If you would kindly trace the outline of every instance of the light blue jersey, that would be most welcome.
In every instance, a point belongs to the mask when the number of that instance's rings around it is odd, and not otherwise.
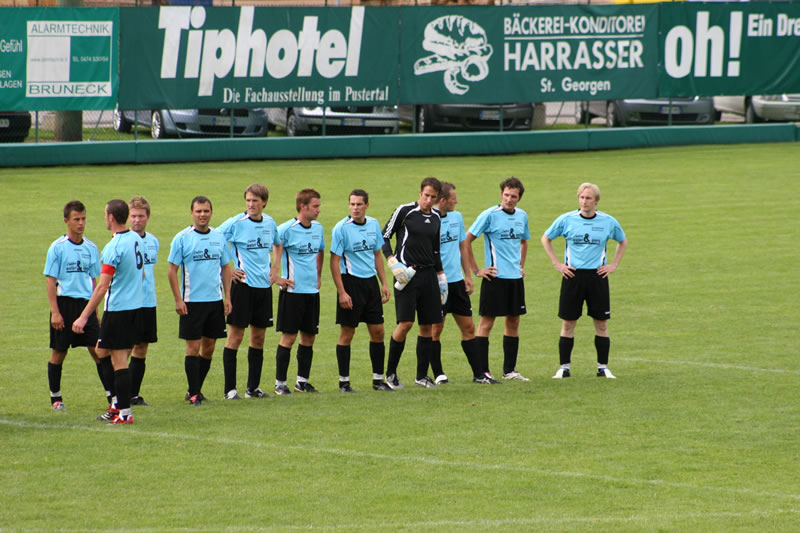
[[[145,236],[142,237],[143,243],[144,282],[144,290],[142,307],[150,308],[151,307],[156,307],[157,303],[154,269],[157,262],[157,256],[160,249],[160,244],[158,239],[151,233],[145,231]]]
[[[318,293],[317,254],[325,248],[324,233],[322,225],[316,221],[312,221],[310,227],[304,227],[296,217],[285,222],[278,227],[281,242],[283,246],[282,265],[282,277],[294,282],[294,288],[286,289],[290,292],[299,293]]]
[[[172,242],[168,262],[181,268],[181,294],[184,302],[212,302],[221,300],[223,296],[221,269],[231,261],[231,252],[223,233],[213,228],[204,233],[200,233],[191,226],[176,235]]]
[[[43,275],[56,278],[57,295],[88,300],[93,292],[93,281],[100,273],[100,259],[97,246],[91,241],[85,238],[80,244],[75,244],[65,235],[52,242],[48,250]]]
[[[461,213],[457,211],[450,211],[445,215],[441,215],[440,242],[440,254],[443,267],[446,276],[449,283],[451,283],[463,280],[461,261],[460,243],[466,240],[466,230]]]
[[[240,270],[244,270],[246,276],[245,281],[250,287],[259,288],[270,288],[269,273],[271,265],[270,254],[273,245],[280,245],[276,222],[269,216],[263,213],[261,221],[254,221],[245,213],[229,218],[219,227],[232,247],[235,267]]]
[[[493,266],[497,268],[497,277],[508,279],[518,279],[522,277],[521,270],[521,240],[526,240],[530,238],[527,212],[517,207],[513,213],[506,213],[499,204],[488,209],[481,213],[469,229],[469,233],[478,238],[483,233],[485,240],[485,267]]]
[[[625,234],[617,220],[611,216],[599,211],[591,218],[584,218],[580,213],[580,209],[560,215],[544,233],[551,241],[563,235],[566,241],[564,264],[579,269],[596,269],[607,263],[607,240],[612,239],[620,243],[626,239]]]
[[[115,268],[106,297],[104,310],[114,312],[138,309],[142,307],[144,291],[144,247],[142,238],[135,232],[131,230],[126,230],[114,234],[111,240],[103,249],[101,255],[101,265],[109,265]]]
[[[371,278],[377,275],[375,263],[375,252],[381,249],[384,242],[380,225],[375,218],[367,216],[365,222],[361,224],[356,223],[351,217],[347,216],[336,224],[332,231],[331,238],[331,252],[342,258],[340,262],[340,270],[342,274],[347,274],[361,278]]]

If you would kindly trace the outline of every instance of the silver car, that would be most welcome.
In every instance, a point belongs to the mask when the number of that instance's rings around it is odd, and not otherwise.
[[[152,138],[203,136],[230,136],[233,129],[233,136],[250,137],[266,136],[268,129],[267,113],[265,109],[251,108],[227,108],[123,111],[118,108],[114,112],[114,129],[119,132],[130,132],[133,125],[149,127]]]
[[[326,134],[388,134],[397,133],[398,129],[397,106],[332,106],[330,107],[304,107],[270,108],[268,114],[270,124],[284,129],[287,136],[314,135],[323,134],[323,125]]]
[[[800,120],[800,94],[783,94],[777,95],[733,96],[722,96],[714,97],[715,108],[720,112],[725,112],[739,115],[744,117],[746,123],[756,123],[764,120],[779,121],[791,121]]]
[[[590,101],[576,102],[575,124],[584,124],[596,117],[606,118],[607,127],[628,126],[663,125],[673,124],[678,125],[712,124],[719,118],[718,114],[714,109],[713,98],[699,97],[690,97],[686,98],[661,98]]]

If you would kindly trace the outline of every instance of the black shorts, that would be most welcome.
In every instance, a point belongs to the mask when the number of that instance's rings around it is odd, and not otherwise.
[[[570,321],[579,319],[582,314],[583,302],[587,303],[587,314],[597,320],[606,320],[610,318],[610,300],[608,279],[599,275],[595,269],[583,269],[575,271],[575,276],[571,278],[562,278],[558,315],[561,319]]]
[[[437,274],[433,269],[418,271],[402,291],[394,289],[397,322],[414,322],[416,312],[418,324],[426,325],[443,322],[441,299],[439,292]]]
[[[495,278],[491,281],[484,279],[482,280],[479,309],[479,315],[492,317],[503,316],[518,316],[526,314],[525,291],[523,278],[511,279],[499,278]]]
[[[227,335],[225,323],[224,306],[222,300],[211,302],[186,302],[188,313],[179,317],[179,338],[186,340],[197,340],[203,337],[210,338],[225,338]]]
[[[102,317],[98,342],[98,346],[105,349],[116,350],[131,349],[138,341],[140,337],[138,326],[139,322],[138,316],[139,309],[115,311],[105,311]]]
[[[317,335],[319,328],[320,304],[320,293],[295,293],[281,290],[279,296],[276,329],[283,333],[295,334],[299,331],[313,335]]]
[[[467,293],[465,283],[463,280],[451,283],[448,283],[448,298],[443,307],[443,315],[450,313],[455,315],[468,316],[472,316],[472,309],[470,297]]]
[[[85,325],[83,334],[77,334],[72,331],[72,324],[81,315],[89,300],[62,296],[57,296],[57,302],[58,308],[64,322],[64,328],[56,331],[50,324],[50,348],[60,352],[66,352],[71,347],[85,346],[92,347],[96,345],[99,335],[99,324],[96,313],[90,314]]]
[[[250,326],[258,328],[267,328],[273,326],[273,313],[272,288],[254,288],[242,282],[236,282],[231,285],[232,312],[227,316],[227,324],[243,328]]]
[[[380,288],[377,277],[367,278],[361,278],[347,274],[342,274],[342,280],[344,288],[352,300],[353,309],[343,309],[338,303],[337,296],[336,324],[356,328],[360,322],[371,324],[384,324],[383,308]]]
[[[138,323],[138,328],[139,338],[136,344],[148,343],[153,343],[157,342],[157,318],[156,307],[148,307],[144,308],[140,308],[137,315]]]

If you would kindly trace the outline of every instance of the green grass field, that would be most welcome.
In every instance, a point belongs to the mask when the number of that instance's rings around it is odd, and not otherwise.
[[[372,530],[503,531],[800,531],[800,401],[800,362],[792,345],[800,322],[797,227],[800,151],[792,143],[504,156],[0,169],[3,261],[0,265],[0,531],[215,531]],[[310,185],[322,192],[322,221],[328,238],[334,223],[346,215],[348,190],[360,186],[371,192],[370,214],[383,223],[397,204],[415,200],[419,181],[428,174],[456,183],[466,224],[499,199],[498,182],[514,174],[528,187],[520,204],[529,214],[532,234],[526,269],[527,315],[522,318],[519,370],[532,380],[491,387],[472,385],[452,318],[444,330],[443,359],[452,384],[432,391],[413,387],[413,340],[409,342],[398,373],[409,388],[388,394],[371,391],[366,328],[355,335],[351,376],[358,395],[337,392],[335,290],[325,263],[321,316],[311,380],[324,393],[228,403],[222,399],[221,341],[203,392],[212,400],[196,410],[186,405],[182,347],[166,277],[169,243],[177,231],[190,224],[189,201],[199,193],[214,201],[214,224],[243,209],[242,191],[250,182],[266,182],[272,193],[266,210],[280,223],[294,215],[294,193]],[[111,237],[101,221],[105,201],[144,193],[154,208],[148,229],[161,239],[158,274],[160,341],[151,347],[142,393],[152,406],[135,408],[136,425],[112,428],[94,420],[105,406],[94,366],[84,349],[70,350],[61,384],[68,412],[51,411],[46,380],[48,309],[42,270],[48,245],[65,230],[60,212],[66,201],[78,197],[89,207],[87,236],[102,247]],[[603,191],[599,208],[617,217],[631,242],[619,270],[612,275],[611,367],[618,380],[596,379],[592,323],[585,317],[578,325],[571,380],[553,380],[560,323],[556,316],[559,279],[537,240],[557,215],[577,207],[575,190],[581,181],[597,182]],[[269,330],[265,350],[265,389],[273,382],[276,335]],[[499,321],[491,338],[492,368],[500,371],[502,330]],[[239,349],[239,387],[246,379],[246,350]],[[395,322],[392,301],[385,307],[389,332]]]

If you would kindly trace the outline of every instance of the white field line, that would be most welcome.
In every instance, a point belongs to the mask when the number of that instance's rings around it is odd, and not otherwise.
[[[729,519],[765,518],[786,515],[785,518],[790,519],[792,515],[800,514],[797,509],[780,509],[773,511],[754,510],[747,512],[698,512],[669,514],[631,515],[616,517],[603,517],[599,516],[581,517],[571,516],[492,519],[422,521],[399,523],[394,521],[389,529],[436,529],[444,527],[484,528],[506,526],[532,526],[536,525],[551,526],[578,524],[609,524],[618,523],[625,524],[638,523],[642,526],[648,524],[652,526],[661,523],[674,524],[677,520],[705,519],[714,518]],[[265,532],[291,530],[327,531],[346,530],[379,530],[388,528],[386,522],[367,522],[369,523],[317,525],[300,525],[284,524],[265,526],[236,526],[193,528],[184,527],[166,529],[162,527],[152,528],[98,529],[93,530],[84,528],[59,528],[58,531],[99,531],[115,533],[145,533],[167,531],[184,533],[219,532]],[[0,532],[12,531],[19,532],[51,532],[52,528],[19,528],[9,529],[0,527]]]
[[[587,479],[615,484],[627,484],[684,489],[692,491],[729,493],[788,500],[800,501],[800,494],[775,492],[733,487],[724,487],[651,479],[627,478],[581,472],[560,471],[526,466],[497,463],[496,464],[442,459],[435,457],[393,455],[364,451],[303,445],[290,445],[248,440],[175,433],[143,431],[133,428],[128,428],[130,437],[134,436],[155,439],[194,441],[232,446],[231,445],[273,449],[290,450],[355,458],[362,458],[411,464],[423,464],[429,466],[442,466],[475,470],[526,472],[542,476],[581,479]],[[84,432],[89,431],[108,435],[110,431],[120,431],[120,428],[94,427],[70,425],[46,424],[0,418],[0,425],[45,430],[75,430]]]

